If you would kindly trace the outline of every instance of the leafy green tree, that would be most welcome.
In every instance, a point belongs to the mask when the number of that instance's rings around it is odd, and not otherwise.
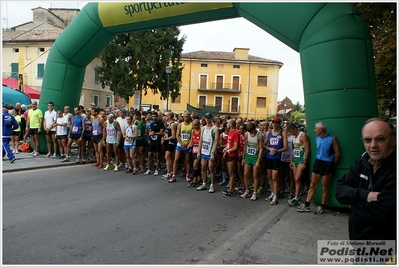
[[[135,90],[143,90],[145,96],[149,92],[156,94],[160,93],[160,98],[165,99],[168,97],[167,92],[167,75],[164,68],[168,65],[172,65],[172,71],[170,75],[169,90],[169,94],[173,101],[180,93],[182,74],[183,68],[179,65],[185,37],[179,39],[180,30],[177,26],[171,28],[164,28],[124,34],[118,35],[100,54],[102,65],[94,68],[99,74],[99,79],[103,88],[109,83],[110,90],[129,101]]]
[[[377,100],[378,98],[380,116],[385,117],[386,110],[389,110],[391,115],[396,115],[396,88],[397,84],[396,77],[397,70],[396,65],[396,52],[397,36],[396,28],[397,24],[396,15],[396,10],[397,6],[396,2],[386,3],[371,2],[369,3],[357,3],[356,6],[359,11],[360,15],[365,21],[369,28],[372,39],[374,54],[374,61],[376,77]]]
[[[304,118],[305,118],[305,113],[303,113],[299,111],[294,111],[292,112],[291,112],[289,121],[295,123],[300,123],[300,120]]]

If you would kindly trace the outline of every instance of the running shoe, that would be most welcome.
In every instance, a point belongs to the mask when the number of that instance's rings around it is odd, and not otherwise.
[[[51,158],[56,159],[57,159],[57,155],[58,154],[54,153]]]
[[[49,158],[51,157],[51,153],[50,152],[46,154],[46,157]]]
[[[149,169],[143,174],[148,175],[152,172],[149,170]]]
[[[310,212],[310,206],[306,206],[305,204],[302,204],[298,206],[297,209],[298,212]]]
[[[227,198],[232,197],[236,194],[233,192],[228,191],[222,195]]]
[[[158,176],[159,175],[158,170],[155,170],[154,172],[154,176]]]
[[[136,169],[134,170],[133,171],[133,175],[137,175],[138,174],[138,170]]]
[[[169,173],[167,173],[161,176],[162,181],[163,180],[169,180],[171,176]]]
[[[110,170],[110,166],[111,165],[107,164],[104,169],[104,171],[106,171]]]
[[[254,192],[251,197],[250,200],[252,201],[256,201],[257,199],[257,193]]]
[[[78,156],[76,159],[76,163],[80,163],[81,161],[80,157]]]
[[[218,183],[219,186],[227,185],[227,182],[224,180]]]
[[[189,188],[193,188],[198,186],[197,182],[192,182],[189,184],[188,185]]]
[[[263,192],[263,187],[259,187],[257,191],[257,194],[263,194],[264,190]]]
[[[173,183],[176,182],[176,179],[174,175],[168,180],[169,183]]]
[[[270,203],[270,205],[277,205],[278,203],[278,199],[275,195]]]
[[[33,156],[34,155],[36,151],[34,150],[30,153],[28,154],[31,156]]]
[[[10,163],[14,163],[16,159],[17,158],[14,158],[10,160]]]
[[[288,200],[288,204],[290,207],[299,206],[297,205],[301,204],[301,200],[296,197],[290,200]]]
[[[65,157],[65,158],[60,161],[62,162],[70,162],[70,161],[69,157]]]
[[[113,171],[116,172],[120,171],[119,170],[119,166],[117,165],[115,166]]]
[[[272,192],[269,196],[270,197],[265,198],[265,201],[271,201],[273,199],[274,195]]]
[[[214,193],[215,191],[214,186],[212,185],[210,185],[210,188],[208,192],[210,193]]]
[[[249,190],[246,190],[242,195],[241,193],[241,198],[245,198],[244,199],[249,197],[250,195]]]
[[[93,168],[95,166],[96,168],[99,164],[100,163],[96,163],[92,164]]]
[[[37,151],[33,153],[34,158],[35,157],[39,156],[39,153]]]
[[[102,169],[104,166],[102,163],[97,166],[98,169]]]
[[[182,173],[181,172],[180,177],[185,177],[187,175],[184,171],[184,173]]]
[[[186,175],[186,180],[187,182],[191,182],[193,180],[191,179],[189,174]]]
[[[130,168],[129,167],[126,171],[126,173],[132,173],[134,171]]]
[[[206,190],[207,189],[206,184],[203,184],[195,189],[198,191]]]
[[[319,215],[324,214],[326,212],[324,208],[322,206],[318,206],[316,213],[315,211],[314,214]]]

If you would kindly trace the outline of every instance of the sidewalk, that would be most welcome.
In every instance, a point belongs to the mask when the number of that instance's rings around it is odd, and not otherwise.
[[[2,172],[5,173],[19,171],[23,171],[37,169],[63,166],[76,165],[75,161],[76,159],[76,149],[72,149],[70,162],[63,162],[59,159],[46,158],[46,154],[41,154],[36,157],[30,156],[29,153],[19,152],[18,154],[14,154],[16,158],[15,163],[10,163],[6,155],[2,162]]]

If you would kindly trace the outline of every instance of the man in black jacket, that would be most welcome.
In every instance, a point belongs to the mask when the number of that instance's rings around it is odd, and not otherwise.
[[[360,157],[356,161],[345,175],[337,181],[335,196],[340,203],[350,205],[351,209],[349,220],[349,238],[352,240],[396,240],[396,202],[397,188],[396,181],[397,177],[396,166],[396,129],[386,121],[378,118],[374,118],[367,121],[362,128],[362,138],[366,152]]]

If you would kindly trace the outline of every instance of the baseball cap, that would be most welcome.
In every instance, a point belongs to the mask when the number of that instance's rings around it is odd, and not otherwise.
[[[279,117],[275,117],[272,121],[274,121],[280,123],[281,123],[281,119]]]
[[[109,119],[110,118],[114,118],[115,117],[114,114],[110,113],[107,117]]]
[[[210,114],[209,112],[205,114],[205,117],[211,117],[212,118],[213,117],[211,113]]]

